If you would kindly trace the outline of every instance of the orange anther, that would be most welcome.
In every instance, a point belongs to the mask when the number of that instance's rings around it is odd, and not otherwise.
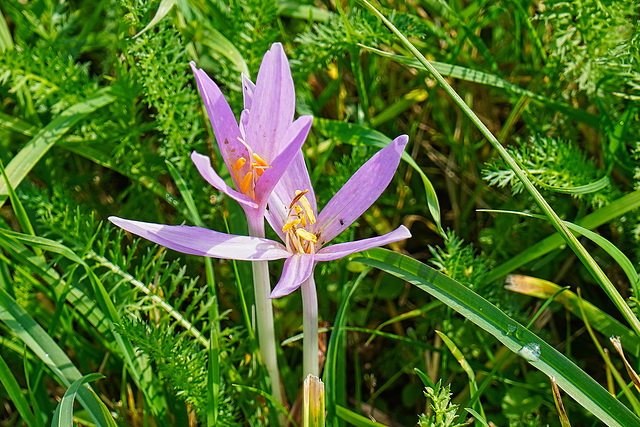
[[[259,166],[265,167],[268,166],[268,163],[259,156],[258,154],[254,153],[252,155],[253,158]]]
[[[249,171],[245,176],[242,181],[240,186],[241,192],[246,194],[250,189],[251,185],[253,181],[253,172]]]
[[[238,158],[234,166],[234,168],[237,172],[238,171],[243,167],[246,162],[246,159],[243,157],[239,157],[241,158]]]

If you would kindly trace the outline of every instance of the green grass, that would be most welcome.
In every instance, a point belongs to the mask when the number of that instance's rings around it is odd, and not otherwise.
[[[397,135],[408,133],[410,141],[394,179],[376,203],[335,242],[380,235],[404,223],[414,236],[406,241],[320,266],[316,270],[328,425],[445,425],[561,426],[550,377],[558,384],[571,425],[634,425],[640,423],[638,396],[608,336],[617,330],[631,365],[638,370],[638,304],[640,135],[640,33],[633,1],[504,1],[344,2],[335,10],[335,2],[237,0],[230,2],[111,0],[60,1],[4,2],[0,8],[0,380],[0,421],[6,426],[81,425],[276,425],[280,408],[269,394],[269,379],[256,350],[250,264],[183,255],[132,237],[105,222],[109,215],[159,223],[199,225],[236,234],[248,233],[239,205],[208,186],[188,158],[193,150],[212,155],[218,171],[228,178],[188,63],[192,59],[218,82],[235,112],[242,108],[241,71],[255,79],[263,54],[276,40],[284,44],[296,83],[297,115],[314,114],[314,125],[303,149],[321,208],[360,165]],[[302,318],[299,292],[274,301],[279,364],[289,410],[299,400],[302,386]],[[543,288],[504,289],[509,273],[531,277],[515,283],[536,283]],[[270,263],[272,282],[280,275],[281,263]],[[300,411],[289,414],[298,425]]]

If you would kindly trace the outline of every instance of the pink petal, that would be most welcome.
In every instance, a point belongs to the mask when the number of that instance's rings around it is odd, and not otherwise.
[[[255,84],[243,73],[241,74],[243,94],[244,105],[244,109],[249,110],[251,109],[252,102],[253,96],[255,89]]]
[[[200,227],[188,226],[173,226],[127,220],[113,216],[108,218],[113,224],[139,236],[158,244],[182,253],[215,258],[243,260],[272,260],[286,258],[291,255],[282,244],[267,239],[254,237],[226,234]]]
[[[247,129],[247,141],[255,152],[268,161],[272,161],[281,150],[282,139],[293,121],[295,106],[295,91],[289,65],[281,43],[274,43],[271,48],[264,56],[257,78],[255,88],[251,102],[251,118]]]
[[[333,197],[318,216],[315,232],[320,232],[319,243],[327,243],[349,226],[373,204],[388,185],[393,177],[408,139],[408,135],[401,135],[394,140],[386,147],[378,152],[361,167]]]
[[[343,243],[330,246],[321,249],[315,256],[315,261],[329,261],[338,259],[354,253],[363,251],[391,243],[409,238],[411,234],[405,226],[400,226],[395,230],[384,235],[352,242]]]
[[[269,298],[279,298],[293,292],[300,287],[303,282],[313,273],[315,262],[312,254],[303,254],[297,253],[285,260],[281,277],[275,288],[273,290]]]
[[[252,208],[257,209],[258,205],[252,198],[233,189],[225,183],[225,182],[216,172],[212,167],[209,157],[198,153],[194,151],[191,156],[192,160],[202,177],[214,187],[243,205]]]
[[[241,135],[239,128],[234,115],[230,107],[219,88],[207,74],[201,69],[197,69],[193,60],[190,64],[193,71],[205,105],[207,112],[210,121],[225,163],[230,170],[236,159],[240,157],[248,158],[248,152],[246,148],[238,139]]]
[[[290,126],[283,140],[286,144],[284,150],[275,158],[271,164],[271,168],[266,169],[262,175],[257,181],[255,193],[257,202],[261,205],[266,205],[274,188],[288,170],[292,161],[297,153],[301,151],[301,147],[305,140],[311,127],[313,118],[312,116],[301,116]]]

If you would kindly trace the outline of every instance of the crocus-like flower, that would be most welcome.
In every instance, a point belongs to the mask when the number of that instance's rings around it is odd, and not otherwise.
[[[194,62],[191,63],[221,154],[235,184],[235,190],[226,184],[213,168],[208,157],[194,152],[191,157],[199,172],[211,185],[239,202],[245,211],[249,223],[263,222],[264,213],[270,194],[307,137],[312,121],[312,116],[301,116],[294,123],[295,99],[295,90],[288,62],[281,44],[275,42],[263,58],[255,84],[242,74],[242,83],[244,98],[244,108],[237,123],[230,107],[218,87],[202,69],[197,69]]]
[[[288,255],[286,251],[267,246],[264,253],[264,214],[271,193],[307,137],[312,121],[312,116],[303,116],[293,121],[295,109],[295,91],[289,65],[281,44],[275,43],[264,56],[254,85],[247,76],[242,76],[244,107],[238,122],[219,88],[204,71],[191,64],[223,159],[230,173],[235,189],[226,184],[212,167],[209,157],[193,152],[191,157],[200,174],[213,186],[240,203],[246,215],[250,237],[242,236],[230,236],[210,230],[184,227],[170,227],[154,224],[144,224],[112,217],[110,221],[121,227],[157,243],[185,253],[222,258],[247,259],[257,261],[253,263],[254,288],[260,352],[271,379],[272,393],[276,400],[283,402],[277,363],[272,305],[267,296],[271,290],[266,261],[276,254],[281,258]],[[201,250],[208,246],[218,248]],[[237,256],[238,251],[243,252],[244,256]]]
[[[267,261],[286,258],[281,278],[271,294],[271,298],[281,297],[294,291],[311,276],[316,262],[335,260],[351,254],[405,239],[411,236],[407,228],[402,226],[391,232],[381,236],[328,246],[324,246],[357,219],[376,200],[392,179],[407,141],[408,137],[403,134],[365,163],[332,198],[321,213],[317,215],[316,201],[302,154],[298,153],[272,195],[266,218],[285,244],[259,237],[232,235],[194,226],[172,226],[134,221],[113,217],[109,218],[114,224],[132,233],[166,247],[183,253],[216,258],[255,261]]]

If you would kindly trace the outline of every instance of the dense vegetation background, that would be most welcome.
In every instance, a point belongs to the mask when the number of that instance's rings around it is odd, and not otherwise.
[[[50,425],[54,409],[76,376],[98,372],[105,376],[91,386],[121,426],[195,425],[215,411],[220,425],[259,425],[273,419],[273,411],[259,391],[266,377],[255,356],[250,265],[216,260],[207,280],[206,262],[133,238],[104,222],[108,215],[169,224],[203,222],[211,229],[247,234],[240,207],[207,185],[188,159],[191,152],[209,153],[224,168],[188,63],[192,59],[219,83],[236,113],[241,110],[240,72],[255,78],[263,54],[275,40],[284,43],[296,82],[298,113],[317,117],[304,150],[321,207],[362,163],[393,137],[408,133],[410,162],[403,162],[383,197],[339,241],[379,235],[404,223],[414,237],[391,248],[429,265],[488,300],[560,352],[638,413],[638,396],[608,336],[621,335],[628,360],[637,368],[640,340],[582,261],[563,243],[547,220],[478,209],[544,213],[513,171],[391,30],[358,2],[245,0],[225,1],[52,0],[2,1],[0,20],[0,157],[11,185],[0,184],[0,425]],[[439,71],[521,165],[560,218],[593,230],[597,236],[577,235],[636,315],[637,266],[640,254],[640,159],[638,110],[640,93],[638,6],[633,0],[466,1],[423,0],[375,5]],[[316,273],[323,330],[321,349],[326,350],[332,327],[340,321],[344,331],[328,360],[341,374],[333,380],[335,403],[386,425],[415,425],[419,414],[435,415],[428,402],[450,403],[446,395],[427,401],[417,367],[432,382],[448,383],[462,423],[473,416],[463,408],[472,407],[494,425],[561,425],[548,376],[526,362],[537,357],[535,345],[513,354],[496,337],[419,288],[391,274],[347,259],[325,264]],[[283,384],[292,405],[299,394],[301,364],[301,306],[299,293],[274,301]],[[207,398],[208,350],[212,327],[220,331],[216,404]],[[591,408],[562,394],[571,425],[598,425]],[[431,184],[439,203],[445,237],[440,233]],[[89,412],[76,405],[75,419],[90,424]],[[576,293],[595,306],[581,313]],[[571,288],[545,303],[559,289],[537,278]],[[453,353],[436,329],[458,347]],[[281,264],[272,263],[272,278],[280,274]],[[599,345],[611,349],[608,357],[595,350]],[[423,425],[446,425],[423,417]]]

